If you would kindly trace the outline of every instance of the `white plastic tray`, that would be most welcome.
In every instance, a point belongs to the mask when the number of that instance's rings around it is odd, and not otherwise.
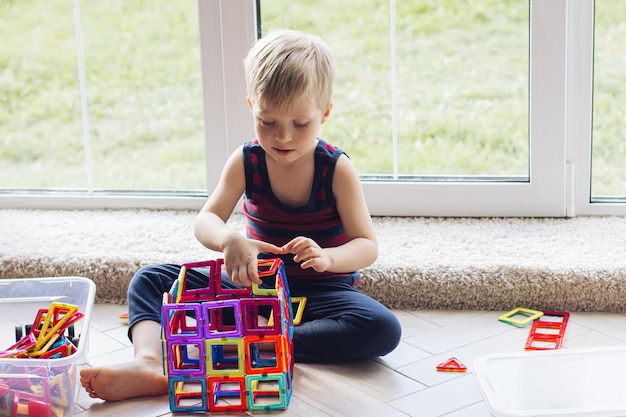
[[[585,349],[565,349],[546,351],[532,351],[516,353],[492,354],[477,358],[473,365],[473,372],[489,410],[495,417],[524,416],[565,416],[610,417],[626,416],[626,346]]]

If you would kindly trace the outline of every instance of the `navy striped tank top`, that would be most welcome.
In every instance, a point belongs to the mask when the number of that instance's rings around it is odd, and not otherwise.
[[[314,179],[308,203],[302,207],[294,208],[282,204],[272,191],[268,176],[264,151],[256,140],[245,143],[243,147],[246,187],[243,202],[243,210],[247,218],[246,232],[249,238],[282,246],[297,236],[305,236],[315,240],[322,248],[339,246],[348,240],[337,210],[332,188],[333,175],[337,160],[344,152],[331,144],[319,139],[315,154],[315,170]],[[281,257],[285,265],[285,271],[288,278],[313,279],[332,277],[348,276],[353,274],[341,274],[329,272],[319,273],[310,268],[302,269],[293,260],[293,255],[288,254]],[[277,256],[273,254],[262,254],[262,258]]]

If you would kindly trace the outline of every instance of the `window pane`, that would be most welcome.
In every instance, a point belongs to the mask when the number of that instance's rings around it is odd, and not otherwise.
[[[72,2],[61,0],[39,0],[35,1],[4,1],[0,10],[0,106],[0,188],[85,188],[87,184],[85,170],[77,70],[76,43],[74,30]]]
[[[362,175],[433,176],[513,176],[528,177],[528,85],[529,3],[517,0],[456,0],[432,2],[420,0],[358,0],[309,2],[288,0],[262,0],[260,9],[263,33],[275,28],[291,28],[320,34],[333,49],[337,63],[333,116],[323,127],[321,135],[346,150]],[[393,113],[393,99],[397,102],[397,118]],[[395,138],[398,152],[393,152]],[[392,25],[395,44],[392,48]]]
[[[594,80],[594,96],[591,194],[593,200],[601,197],[620,198],[626,197],[626,130],[626,26],[626,2],[619,0],[595,0]]]
[[[528,89],[529,9],[528,2],[517,0],[467,0],[431,1],[397,0],[397,32],[400,173],[410,175],[483,175],[528,176]]]
[[[346,151],[361,173],[389,173],[392,169],[392,120],[391,115],[390,43],[389,0],[322,0],[314,2],[287,0],[262,0],[260,4],[262,33],[281,28],[295,29],[320,35],[331,47],[337,65],[333,99],[334,103],[331,118],[321,128],[319,135]]]
[[[94,188],[127,190],[138,189],[205,189],[204,145],[198,39],[197,6],[196,2],[163,0],[143,1],[111,0],[106,1],[89,0],[81,2],[87,84]]]
[[[131,190],[205,190],[204,146],[198,37],[197,6],[196,2],[99,0],[79,1],[85,83],[88,132],[83,134],[75,17],[72,0],[31,0],[27,1],[5,1],[0,9],[0,163],[0,188],[39,188]]]

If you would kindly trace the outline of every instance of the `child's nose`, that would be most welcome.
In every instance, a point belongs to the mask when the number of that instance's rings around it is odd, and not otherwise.
[[[275,136],[276,140],[277,140],[281,142],[286,142],[290,141],[291,137],[291,136],[287,129],[280,129],[276,132]]]

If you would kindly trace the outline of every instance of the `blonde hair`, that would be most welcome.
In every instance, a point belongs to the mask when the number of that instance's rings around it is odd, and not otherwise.
[[[321,109],[325,110],[331,101],[334,75],[334,61],[329,47],[320,37],[292,30],[278,30],[270,33],[256,42],[249,52],[245,60],[244,65],[248,95],[252,101],[263,107],[269,103],[278,106],[289,105],[306,96],[312,96]]]

